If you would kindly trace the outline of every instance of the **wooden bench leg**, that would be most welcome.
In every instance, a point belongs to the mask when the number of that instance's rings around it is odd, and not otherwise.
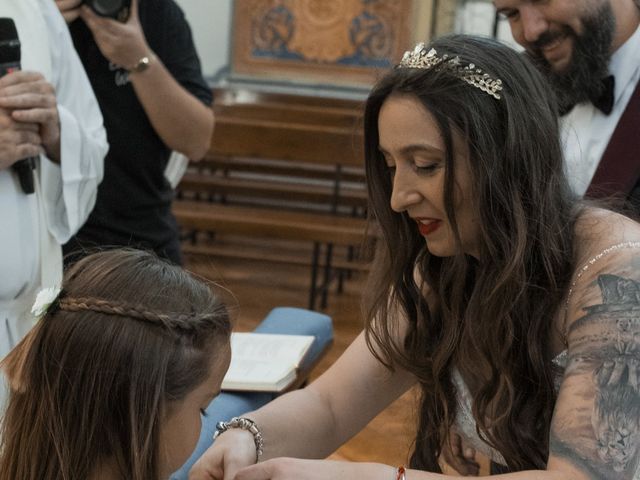
[[[321,308],[324,309],[327,307],[327,303],[328,293],[330,285],[331,279],[331,267],[333,248],[333,244],[329,243],[326,247],[325,261],[323,278],[322,287]]]
[[[311,270],[310,288],[309,297],[309,304],[308,308],[311,310],[315,309],[316,298],[317,294],[318,269],[319,265],[320,247],[320,242],[314,242],[312,257]]]
[[[354,251],[354,247],[350,245],[347,249],[347,258],[350,262],[354,260],[355,255]],[[352,276],[352,272],[351,270],[347,270],[346,272],[348,280],[349,278],[350,280]]]
[[[339,269],[338,273],[337,294],[342,294],[344,290],[344,283],[346,272],[344,269]]]
[[[342,294],[344,290],[344,284],[346,280],[351,278],[352,271],[349,269],[341,269],[343,268],[337,270],[337,283],[336,294]],[[352,261],[354,256],[353,253],[353,247],[348,245],[347,250],[347,255],[346,257],[348,261]]]

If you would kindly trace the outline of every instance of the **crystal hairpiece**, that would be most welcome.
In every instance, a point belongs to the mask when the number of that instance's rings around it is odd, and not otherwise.
[[[460,58],[457,56],[451,58],[446,54],[439,56],[433,47],[428,52],[424,43],[418,43],[412,51],[406,51],[400,63],[396,68],[404,68],[423,69],[427,70],[435,68],[445,68],[459,78],[469,84],[477,88],[499,100],[501,97],[499,93],[503,89],[501,80],[492,78],[489,74],[483,72],[472,63],[465,65],[462,64]]]

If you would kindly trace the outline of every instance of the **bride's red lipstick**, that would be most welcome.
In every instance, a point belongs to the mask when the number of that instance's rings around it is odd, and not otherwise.
[[[423,223],[423,220],[416,219],[419,231],[421,235],[426,236],[436,231],[442,224],[442,220],[433,220],[427,223]]]

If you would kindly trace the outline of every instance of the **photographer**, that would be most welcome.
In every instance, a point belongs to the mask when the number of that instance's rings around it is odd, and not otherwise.
[[[21,57],[22,71],[9,69],[8,73],[0,78],[0,209],[1,234],[0,239],[0,357],[4,356],[34,324],[29,310],[38,289],[58,284],[62,277],[62,245],[76,232],[86,219],[95,202],[97,187],[103,175],[103,160],[107,150],[106,137],[99,108],[62,18],[49,0],[3,0],[0,4],[0,16],[6,24],[15,25],[14,35],[21,44],[17,50],[17,61]],[[33,193],[26,191],[21,183],[22,178],[12,166],[31,156],[36,167],[25,172],[33,184]]]
[[[75,254],[96,246],[128,245],[153,249],[159,255],[181,264],[177,224],[171,212],[172,189],[163,174],[170,154],[173,149],[194,160],[202,158],[208,149],[214,123],[211,90],[203,78],[189,27],[180,8],[171,0],[132,1],[128,19],[124,23],[110,18],[98,16],[90,7],[79,0],[56,0],[56,4],[66,19],[77,51],[90,79],[103,113],[110,146],[105,169],[105,178],[99,189],[96,206],[88,221],[72,242],[65,246],[65,253]]]

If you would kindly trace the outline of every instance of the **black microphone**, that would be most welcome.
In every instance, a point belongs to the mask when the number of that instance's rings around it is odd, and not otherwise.
[[[0,77],[17,70],[20,70],[21,48],[17,30],[14,21],[10,18],[0,18]],[[18,161],[13,164],[11,168],[17,174],[22,189],[25,194],[31,194],[35,192],[34,183],[34,176],[33,171],[36,165],[36,157],[30,157]]]

